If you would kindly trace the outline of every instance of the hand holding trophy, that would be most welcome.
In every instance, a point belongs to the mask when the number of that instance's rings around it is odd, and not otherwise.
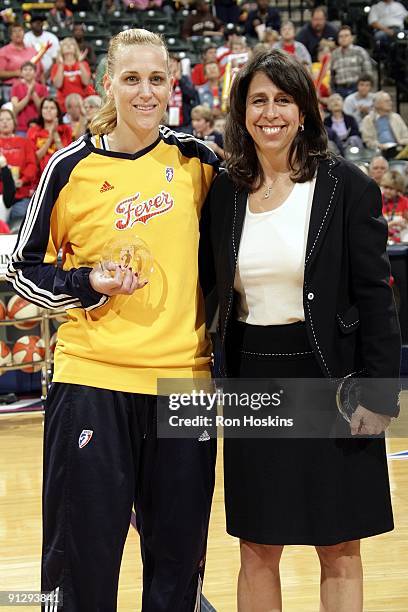
[[[153,267],[153,257],[146,243],[141,239],[136,236],[129,239],[118,239],[112,240],[106,243],[102,251],[100,264],[91,271],[90,276],[90,283],[95,290],[106,295],[112,296],[119,294],[133,294],[135,290],[143,288],[148,283]]]
[[[341,382],[337,390],[336,399],[337,407],[341,415],[350,425],[351,436],[360,435],[366,436],[375,435],[383,434],[389,425],[391,420],[390,416],[374,412],[361,405],[361,389],[360,380],[356,378],[348,377]]]

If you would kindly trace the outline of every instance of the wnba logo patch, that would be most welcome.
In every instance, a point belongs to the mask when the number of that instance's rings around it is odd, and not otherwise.
[[[174,174],[174,170],[173,167],[166,167],[165,175],[168,182],[171,182],[173,178]]]
[[[78,440],[78,445],[80,449],[84,447],[89,443],[91,439],[93,434],[93,430],[82,430]]]

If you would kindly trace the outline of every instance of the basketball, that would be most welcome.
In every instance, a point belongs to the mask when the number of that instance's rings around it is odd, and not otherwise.
[[[2,320],[6,318],[6,307],[4,301],[0,299],[0,320]]]
[[[21,364],[39,361],[44,359],[45,355],[45,346],[43,341],[39,336],[33,335],[26,335],[18,339],[14,345],[13,350],[13,359],[15,364]],[[30,373],[39,371],[41,369],[41,365],[36,366],[32,366],[22,369],[22,371]]]
[[[42,309],[36,305],[24,299],[17,295],[14,295],[9,301],[7,307],[7,317],[11,320],[16,320],[15,326],[19,329],[32,329],[40,322],[32,321],[26,321],[18,323],[19,319],[31,318],[40,316],[42,312]]]
[[[12,354],[8,346],[4,341],[0,341],[0,375],[2,374],[1,367],[7,365],[11,365],[12,361]]]

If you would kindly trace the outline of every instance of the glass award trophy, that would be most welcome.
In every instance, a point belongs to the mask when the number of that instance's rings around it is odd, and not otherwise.
[[[336,400],[338,411],[347,422],[350,423],[352,417],[360,402],[361,388],[359,384],[359,379],[349,377],[342,380],[338,387],[336,395]]]
[[[103,249],[101,257],[101,266],[105,274],[114,275],[117,266],[119,266],[123,273],[130,268],[139,278],[139,282],[143,282],[148,281],[153,270],[153,257],[149,248],[143,240],[136,236],[131,238],[115,239],[106,243]]]

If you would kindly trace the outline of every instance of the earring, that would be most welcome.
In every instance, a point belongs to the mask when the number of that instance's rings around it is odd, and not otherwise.
[[[303,132],[305,128],[304,129],[304,124],[300,124],[299,127],[299,131],[302,132]]]

